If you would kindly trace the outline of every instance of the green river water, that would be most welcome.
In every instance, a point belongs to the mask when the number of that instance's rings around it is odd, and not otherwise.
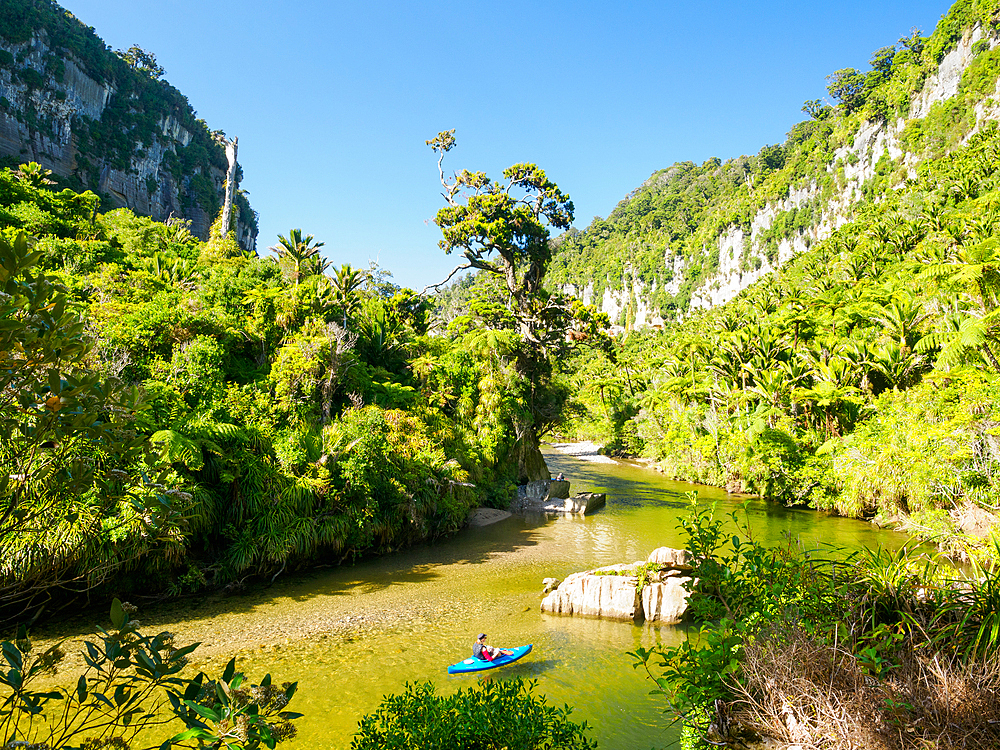
[[[598,464],[551,452],[545,454],[552,474],[564,471],[574,490],[608,492],[608,506],[587,517],[513,517],[487,527],[466,529],[450,540],[351,565],[279,581],[263,591],[205,603],[189,602],[139,613],[149,626],[177,631],[180,642],[205,641],[196,667],[218,671],[233,653],[252,680],[269,671],[280,680],[299,680],[299,690],[290,708],[306,715],[298,722],[299,736],[283,748],[347,748],[360,716],[375,709],[384,694],[400,691],[406,682],[433,680],[443,693],[480,681],[520,676],[538,681],[536,690],[554,704],[574,707],[572,718],[592,725],[591,735],[606,750],[661,748],[676,742],[678,731],[663,716],[664,701],[649,694],[652,685],[626,654],[637,646],[677,642],[684,637],[683,628],[638,626],[627,623],[542,614],[539,610],[542,580],[608,564],[644,559],[657,546],[684,546],[676,526],[687,505],[683,493],[693,488],[631,463]],[[750,523],[759,541],[779,542],[789,533],[810,548],[829,543],[852,549],[880,544],[898,546],[902,538],[863,522],[827,516],[806,510],[788,510],[753,500],[749,509]],[[534,651],[515,665],[483,675],[447,676],[445,666],[467,656],[479,631],[486,631],[495,646],[534,644]],[[738,509],[742,500],[715,488],[700,487],[702,500],[718,500],[722,514]]]

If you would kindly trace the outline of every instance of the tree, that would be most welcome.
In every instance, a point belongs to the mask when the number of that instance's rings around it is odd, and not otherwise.
[[[319,252],[319,248],[323,247],[325,243],[319,242],[313,242],[314,238],[311,234],[303,237],[301,229],[297,228],[289,231],[288,238],[278,234],[278,244],[269,248],[278,255],[279,259],[291,265],[291,273],[297,287],[304,269],[309,270]]]
[[[867,82],[868,88],[872,88],[876,85],[887,80],[891,77],[893,60],[897,49],[893,46],[887,46],[874,51],[868,63],[872,66],[872,70],[867,77]]]
[[[34,188],[37,189],[56,184],[53,180],[49,179],[53,174],[51,170],[45,169],[39,164],[35,162],[28,162],[19,166],[13,173],[14,178],[21,182]]]
[[[432,683],[406,684],[403,694],[386,696],[377,710],[360,721],[359,730],[352,742],[351,750],[390,750],[408,748],[480,748],[484,750],[590,750],[598,746],[586,737],[587,723],[577,724],[568,719],[571,710],[568,706],[561,709],[547,705],[544,697],[531,694],[535,684],[516,677],[513,681],[493,680],[446,697],[437,696]]]
[[[134,43],[129,49],[124,51],[119,50],[114,53],[134,70],[145,74],[154,80],[158,80],[163,77],[165,71],[157,62],[154,54],[147,51]]]
[[[821,100],[817,99],[812,99],[805,102],[800,110],[814,120],[820,121],[826,119],[830,116],[832,108]]]
[[[829,82],[827,89],[831,97],[844,107],[847,113],[853,112],[864,104],[866,75],[853,68],[844,68],[836,71],[826,78]]]
[[[503,171],[503,181],[495,182],[481,172],[460,171],[447,178],[442,167],[444,157],[456,144],[454,130],[442,132],[427,142],[438,155],[438,169],[446,204],[434,219],[444,235],[439,245],[446,253],[461,252],[466,262],[457,266],[439,287],[460,270],[472,268],[501,277],[512,300],[512,310],[523,345],[516,362],[516,370],[530,384],[529,403],[532,421],[514,426],[519,438],[516,448],[519,480],[548,479],[549,473],[539,450],[539,433],[552,419],[551,367],[546,351],[564,338],[570,320],[569,301],[561,295],[550,295],[543,289],[543,280],[553,253],[549,238],[549,227],[566,230],[572,222],[574,207],[568,196],[536,165],[527,163],[516,164]]]
[[[0,436],[0,550],[0,597],[5,612],[16,616],[39,600],[48,601],[54,588],[70,585],[75,592],[96,587],[122,565],[149,551],[177,520],[178,510],[167,493],[151,492],[141,475],[147,454],[146,440],[135,431],[134,414],[141,405],[133,391],[87,367],[93,342],[85,332],[84,323],[71,309],[68,291],[36,268],[42,254],[32,250],[24,233],[9,242],[0,233]],[[133,541],[121,543],[117,560],[103,559],[87,571],[86,551],[110,533]]]
[[[347,328],[349,319],[356,311],[361,302],[359,294],[368,277],[367,272],[354,268],[348,264],[343,264],[336,272],[332,282],[334,300],[341,308],[343,315],[343,326]]]

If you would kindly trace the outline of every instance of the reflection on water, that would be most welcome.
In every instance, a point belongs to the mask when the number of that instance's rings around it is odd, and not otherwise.
[[[297,679],[301,686],[292,707],[303,714],[299,736],[288,747],[346,748],[360,716],[375,709],[384,694],[400,691],[406,682],[433,680],[442,693],[483,680],[520,676],[537,681],[537,690],[553,704],[574,706],[573,719],[589,723],[602,748],[613,750],[660,748],[677,741],[678,731],[667,726],[662,699],[648,695],[652,684],[632,667],[629,651],[659,642],[675,644],[684,636],[682,629],[540,614],[541,579],[614,563],[644,559],[655,546],[683,546],[676,524],[688,505],[683,493],[693,486],[667,480],[653,471],[633,465],[589,464],[561,454],[546,454],[552,473],[565,472],[574,490],[608,492],[607,507],[586,518],[514,517],[485,528],[468,529],[449,540],[348,567],[331,569],[284,581],[261,593],[231,599],[231,611],[209,616],[189,610],[172,629],[183,635],[185,623],[200,618],[218,632],[249,632],[240,665],[253,678],[269,671],[282,679]],[[773,544],[791,535],[811,547],[833,542],[848,548],[898,542],[899,537],[875,530],[869,524],[751,501],[747,513],[756,538]],[[477,675],[446,675],[446,666],[470,654],[474,638],[483,630],[497,647],[534,643],[533,653],[510,667]],[[742,501],[714,488],[700,488],[702,500],[717,501],[722,515],[740,509]],[[368,618],[364,635],[339,635],[324,624],[355,617]],[[296,626],[308,622],[315,637],[295,638]],[[219,668],[229,656],[198,664],[202,668]],[[279,648],[259,646],[282,640],[274,634],[292,634]]]

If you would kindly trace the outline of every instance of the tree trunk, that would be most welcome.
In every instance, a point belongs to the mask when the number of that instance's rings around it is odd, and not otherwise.
[[[230,230],[232,211],[232,206],[234,198],[236,186],[237,158],[237,150],[238,138],[234,138],[231,142],[226,141],[226,153],[229,165],[227,176],[225,198],[222,216],[222,224],[220,228],[220,236],[225,238]]]
[[[534,481],[550,479],[550,473],[539,447],[539,439],[532,428],[515,444],[514,451],[517,461],[517,484],[524,484]]]

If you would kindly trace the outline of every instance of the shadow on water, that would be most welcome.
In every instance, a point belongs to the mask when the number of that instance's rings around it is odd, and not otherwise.
[[[357,562],[334,566],[319,566],[285,575],[272,582],[263,581],[251,584],[249,593],[193,595],[167,601],[147,600],[133,596],[132,601],[140,606],[145,627],[152,630],[193,617],[222,615],[253,614],[278,598],[297,603],[306,603],[319,597],[356,596],[376,593],[385,589],[430,584],[447,575],[454,566],[476,566],[539,544],[540,534],[536,524],[525,523],[523,518],[512,517],[484,529],[466,530],[451,538],[399,550],[381,557],[360,558]],[[96,605],[82,608],[72,615],[38,627],[35,632],[41,639],[71,637],[94,633],[97,625],[107,624],[108,605]]]
[[[290,747],[346,748],[361,716],[374,710],[384,695],[401,692],[405,684],[433,680],[443,695],[477,683],[477,679],[507,679],[517,676],[538,681],[537,691],[552,705],[572,705],[572,719],[592,725],[591,735],[606,749],[665,747],[677,742],[679,729],[667,725],[662,697],[649,695],[652,685],[627,654],[639,646],[676,645],[687,636],[683,627],[645,625],[539,613],[542,580],[613,563],[644,560],[654,547],[685,545],[677,524],[687,508],[686,491],[698,489],[700,502],[715,502],[720,518],[736,512],[760,541],[770,544],[793,540],[809,550],[831,544],[849,551],[875,545],[898,546],[903,538],[880,531],[865,523],[798,509],[788,509],[714,489],[673,481],[645,467],[627,463],[597,464],[550,452],[545,455],[552,473],[564,472],[574,491],[607,492],[607,507],[588,517],[513,517],[485,527],[463,529],[452,538],[345,565],[290,575],[251,593],[144,606],[141,618],[150,629],[171,629],[182,640],[215,640],[240,653],[241,667],[250,675],[274,674],[300,681],[294,709],[306,715]],[[446,674],[447,666],[469,655],[477,632],[488,632],[492,643],[508,647],[532,642],[533,652],[517,663],[479,676]],[[108,616],[103,608],[59,626],[63,635],[89,631]],[[225,664],[231,653],[221,648],[204,662]]]

